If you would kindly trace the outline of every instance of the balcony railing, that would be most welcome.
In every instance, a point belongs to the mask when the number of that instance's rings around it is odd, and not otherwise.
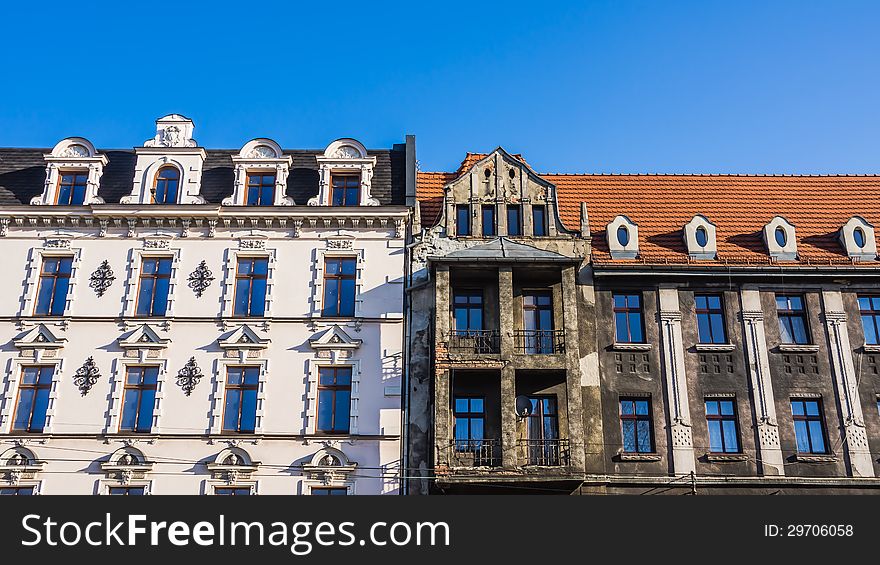
[[[563,330],[516,330],[514,333],[516,352],[523,354],[556,354],[565,352],[565,336]]]
[[[570,451],[568,439],[542,439],[538,440],[524,439],[518,441],[521,456],[527,465],[542,466],[568,466],[570,463]]]
[[[500,447],[500,441],[496,439],[456,439],[450,441],[450,447],[452,454],[451,460],[453,465],[457,467],[495,467],[500,466],[501,461],[500,456],[501,452]]]
[[[467,354],[491,354],[500,352],[500,334],[498,330],[451,330],[449,337],[449,344],[448,349],[450,353]]]

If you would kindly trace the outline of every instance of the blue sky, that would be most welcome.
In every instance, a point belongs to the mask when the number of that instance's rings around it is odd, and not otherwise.
[[[81,134],[103,148],[133,147],[152,136],[154,118],[177,111],[196,120],[195,138],[205,147],[237,148],[252,137],[269,136],[288,148],[319,148],[338,137],[354,136],[370,147],[385,147],[415,133],[421,170],[454,170],[466,151],[488,151],[499,145],[521,154],[540,172],[797,173],[880,173],[880,35],[876,31],[880,7],[876,2],[589,1],[585,2],[263,2],[12,3],[4,6],[5,25],[0,36],[0,146],[50,146],[63,137]]]

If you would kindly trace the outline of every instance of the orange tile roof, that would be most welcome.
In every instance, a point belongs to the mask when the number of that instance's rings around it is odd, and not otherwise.
[[[838,240],[838,230],[851,216],[860,215],[873,225],[880,225],[880,176],[797,176],[540,174],[556,186],[561,219],[568,229],[579,230],[581,201],[587,203],[590,230],[593,236],[593,262],[601,263],[611,262],[605,237],[605,226],[618,214],[626,215],[639,226],[640,257],[636,260],[618,260],[613,262],[690,263],[682,237],[682,227],[697,214],[703,214],[717,226],[718,259],[714,263],[743,264],[768,264],[769,258],[762,236],[763,226],[778,214],[795,224],[800,264],[850,264],[849,260]],[[443,196],[443,187],[461,174],[461,167],[457,173],[418,173],[418,191],[424,227],[433,225],[438,218]],[[477,160],[470,153],[461,166]],[[695,261],[700,264],[713,262]]]

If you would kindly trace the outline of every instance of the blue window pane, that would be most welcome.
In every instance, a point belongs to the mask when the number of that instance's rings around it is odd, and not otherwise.
[[[700,343],[712,343],[713,336],[712,335],[710,325],[709,315],[701,313],[697,315],[699,339]]]
[[[627,326],[627,314],[622,312],[617,312],[615,315],[616,341],[620,343],[625,343],[629,341]]]
[[[880,310],[880,296],[876,296],[871,298],[872,309],[875,310]]]
[[[620,402],[620,409],[622,415],[630,415],[634,414],[634,405],[632,401],[625,400]]]
[[[241,398],[241,392],[236,389],[228,389],[226,393],[224,416],[224,423],[223,428],[227,430],[238,430],[239,410],[239,405]]]
[[[463,236],[470,235],[470,216],[468,207],[462,206],[458,206],[456,212],[456,226],[457,234]]]
[[[823,429],[820,421],[809,421],[809,432],[813,453],[826,453]]]
[[[66,303],[66,298],[69,286],[69,278],[58,278],[55,283],[54,294],[51,311],[50,314],[54,316],[60,316],[64,314]]]
[[[27,385],[31,385],[36,384],[40,379],[40,373],[39,368],[35,367],[24,367],[22,374],[22,384]]]
[[[545,236],[547,231],[546,222],[546,209],[542,206],[533,206],[533,230],[535,236]]]
[[[808,343],[806,328],[803,319],[799,317],[791,317],[792,329],[792,335],[795,343],[802,344]]]
[[[703,227],[698,227],[695,234],[697,243],[700,247],[705,247],[708,241],[708,235],[706,229]]]
[[[341,282],[339,315],[344,316],[353,316],[355,308],[355,280],[351,279],[343,279]]]
[[[643,337],[641,323],[641,314],[637,312],[631,313],[627,316],[629,317],[629,329],[632,342],[639,343],[643,342]]]
[[[125,391],[122,410],[122,414],[120,426],[123,429],[129,430],[134,429],[137,421],[138,411],[138,405],[139,395],[137,389]]]
[[[48,277],[41,277],[37,298],[37,304],[34,312],[39,315],[48,315],[50,310],[54,284],[54,278]]]
[[[257,260],[253,262],[253,274],[266,275],[268,272],[268,260]]]
[[[167,308],[167,302],[169,290],[170,279],[166,278],[156,279],[152,310],[151,314],[154,316],[165,316]]]
[[[875,323],[876,317],[872,315],[862,315],[861,318],[865,336],[865,344],[874,345],[880,343],[878,340],[877,327]]]
[[[170,275],[171,271],[172,259],[163,259],[158,261],[157,270],[159,274]]]
[[[340,431],[347,432],[349,428],[350,412],[350,392],[346,390],[340,390],[336,392],[336,413],[335,430]]]
[[[156,384],[158,375],[158,367],[148,367],[144,368],[143,377],[143,384]]]
[[[137,305],[137,315],[142,316],[146,316],[150,315],[152,308],[152,298],[156,279],[150,278],[143,278],[140,282],[140,287]]]
[[[635,402],[635,413],[638,415],[647,415],[649,411],[648,406],[648,400],[639,400]]]
[[[712,338],[714,343],[726,343],[726,334],[724,326],[723,316],[720,314],[712,314],[710,317],[712,332]]]
[[[706,401],[705,405],[706,407],[706,415],[719,415],[719,407],[717,401]]]
[[[470,329],[468,323],[468,309],[465,307],[456,307],[454,310],[454,328],[458,330],[465,330]]]
[[[46,385],[50,384],[54,373],[54,367],[42,367],[39,372],[39,384],[46,384]]]
[[[464,413],[469,411],[469,404],[467,398],[456,398],[455,401],[455,408],[454,408],[457,413]]]
[[[638,450],[643,453],[647,453],[652,451],[651,441],[650,422],[645,420],[639,420],[637,424],[638,442]]]
[[[807,421],[794,421],[795,428],[797,447],[798,452],[808,453],[810,452],[809,437],[807,429]]]
[[[806,414],[809,416],[819,416],[819,407],[818,402],[814,401],[805,401]]]
[[[244,316],[248,315],[250,281],[247,279],[239,279],[236,283],[235,302],[234,315],[239,316]]]
[[[482,212],[482,223],[483,221],[482,231],[484,236],[491,236],[495,235],[495,207],[483,207]]]
[[[59,192],[58,203],[62,205],[68,205],[71,200],[71,186],[67,186],[61,185]],[[68,177],[64,177],[65,179]]]
[[[484,439],[484,421],[480,418],[473,418],[470,422],[470,439],[476,440],[480,440]]]
[[[244,369],[243,375],[244,377],[244,385],[254,385],[258,384],[259,380],[259,367],[249,367]]]
[[[319,392],[317,416],[318,418],[318,429],[322,431],[332,431],[333,401],[333,396],[332,391],[323,390]]]
[[[716,295],[709,295],[708,298],[708,304],[709,308],[714,309],[721,309],[721,300],[720,296]]]
[[[342,274],[353,275],[356,273],[356,259],[346,259],[341,262]]]
[[[30,417],[34,403],[35,391],[32,389],[23,389],[19,394],[18,406],[13,423],[13,428],[19,430],[27,430]]]
[[[242,393],[241,418],[239,431],[244,432],[253,432],[255,427],[257,396],[257,390],[244,390]]]
[[[866,311],[871,310],[871,297],[859,297],[858,302],[860,310]]]
[[[469,420],[466,418],[455,418],[455,427],[454,429],[455,439],[463,442],[469,439]]]
[[[628,229],[624,226],[620,226],[617,231],[617,238],[620,245],[624,246],[628,245],[629,241],[629,233]]]
[[[34,399],[30,427],[30,431],[37,432],[41,432],[45,426],[47,407],[48,409],[49,396],[50,390],[44,388],[37,391]]]
[[[695,295],[695,307],[698,309],[705,309],[708,307],[707,304],[707,300],[706,296],[701,295],[697,295],[696,297]]]
[[[472,398],[470,401],[470,411],[474,413],[482,413],[484,410],[484,402],[482,398]]]
[[[793,415],[798,416],[804,415],[804,409],[803,402],[799,401],[792,401],[791,403],[792,407],[792,411]]]
[[[85,193],[85,185],[75,185],[73,188],[73,192],[70,198],[70,205],[82,205],[84,201]]]
[[[734,411],[733,410],[733,401],[720,401],[721,415],[733,415]]]
[[[623,445],[624,452],[636,452],[637,450],[635,422],[631,420],[627,420],[622,422]]]
[[[722,422],[725,451],[730,452],[739,452],[738,441],[735,422],[732,420],[725,420]]]
[[[153,412],[155,404],[155,390],[148,389],[142,391],[140,395],[140,404],[139,409],[137,431],[142,432],[149,432],[152,426]]]
[[[266,287],[267,279],[253,279],[251,288],[252,294],[249,314],[252,316],[263,316],[265,309]]]
[[[722,452],[723,448],[721,426],[721,422],[717,420],[712,420],[708,422],[710,452],[717,453]]]
[[[329,279],[325,281],[323,316],[339,316],[339,281],[334,279]]]
[[[238,385],[243,383],[243,379],[244,373],[242,369],[238,368],[230,368],[227,373],[227,383],[231,385]]]

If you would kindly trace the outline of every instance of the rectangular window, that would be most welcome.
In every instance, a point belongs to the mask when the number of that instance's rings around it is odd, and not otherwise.
[[[708,398],[704,401],[709,434],[709,449],[711,453],[740,453],[740,448],[738,434],[736,413],[734,400],[724,398],[718,399]]]
[[[170,282],[172,258],[143,258],[139,279],[139,286],[136,316],[165,316],[166,314]]]
[[[792,398],[791,403],[798,452],[808,454],[823,454],[827,453],[822,405],[820,399],[800,399]]]
[[[145,432],[150,432],[152,426],[159,368],[155,366],[145,367],[128,367],[123,395],[122,412],[120,422],[120,431]]]
[[[706,344],[723,344],[727,343],[724,316],[722,304],[722,299],[720,295],[695,295],[695,307],[698,325],[699,343]]]
[[[456,451],[463,452],[476,451],[481,447],[484,436],[485,410],[484,399],[480,397],[459,397],[454,397],[454,427],[455,447]]]
[[[507,205],[507,213],[508,235],[513,236],[518,236],[522,235],[522,210],[520,205]]]
[[[331,175],[332,193],[332,206],[360,206],[360,175],[335,175]]]
[[[876,345],[880,344],[880,296],[859,296],[858,301],[861,317],[866,345]]]
[[[225,390],[225,403],[223,425],[223,432],[253,433],[255,429],[256,418],[257,396],[259,385],[259,375],[260,367],[228,367],[227,372],[227,378]]]
[[[639,294],[613,294],[613,306],[615,325],[615,341],[618,343],[644,343],[644,332],[641,297]]]
[[[354,316],[355,310],[356,280],[356,258],[333,258],[327,257],[325,261],[324,278],[324,291],[322,316],[335,317],[347,317]]]
[[[482,221],[482,235],[486,237],[496,236],[496,210],[494,205],[485,205],[481,207]]]
[[[482,290],[464,290],[455,292],[453,298],[453,316],[454,328],[457,333],[467,335],[467,331],[478,331],[483,329],[483,299]]]
[[[64,314],[72,267],[72,257],[45,257],[43,260],[36,300],[35,315],[60,316]]]
[[[528,398],[532,407],[527,419],[527,440],[529,464],[544,466],[556,466],[560,464],[562,454],[560,449],[557,401],[556,396],[533,396]]]
[[[548,235],[547,234],[546,206],[542,205],[533,205],[532,208],[533,230],[533,235],[539,237]]]
[[[526,354],[551,354],[555,352],[554,343],[555,334],[554,329],[552,297],[552,291],[523,291],[523,322],[524,336],[523,349]]]
[[[620,398],[620,414],[622,434],[623,451],[627,453],[650,453],[654,452],[653,439],[653,429],[650,400],[646,398]]]
[[[352,367],[319,367],[318,398],[317,431],[323,433],[344,434],[349,432],[350,426],[350,415],[352,371]]]
[[[214,492],[215,495],[236,496],[247,496],[251,495],[251,487],[215,487]]]
[[[246,202],[248,206],[270,206],[274,205],[275,177],[275,173],[250,173],[247,177],[247,181]]]
[[[145,495],[145,487],[110,487],[108,491],[109,495],[125,495],[140,496]]]
[[[84,172],[68,172],[66,173],[61,173],[59,183],[56,203],[59,205],[71,205],[78,206],[83,205],[87,186],[88,173]]]
[[[263,316],[265,312],[266,295],[268,272],[268,258],[239,258],[237,266],[234,308],[233,316]]]
[[[468,205],[456,205],[456,232],[458,236],[467,236],[471,235],[470,208]]]
[[[26,496],[34,494],[34,486],[28,486],[26,487],[0,487],[0,496],[4,495],[21,496]]]
[[[46,415],[54,370],[54,366],[31,366],[22,368],[21,377],[18,393],[18,398],[12,427],[13,431],[22,431],[39,433],[43,431],[46,420]]]
[[[785,344],[808,344],[810,341],[808,335],[806,314],[804,308],[803,297],[798,295],[776,295],[777,313],[779,321],[781,342]]]
[[[341,496],[348,495],[348,489],[344,487],[311,487],[311,494],[314,495]]]

